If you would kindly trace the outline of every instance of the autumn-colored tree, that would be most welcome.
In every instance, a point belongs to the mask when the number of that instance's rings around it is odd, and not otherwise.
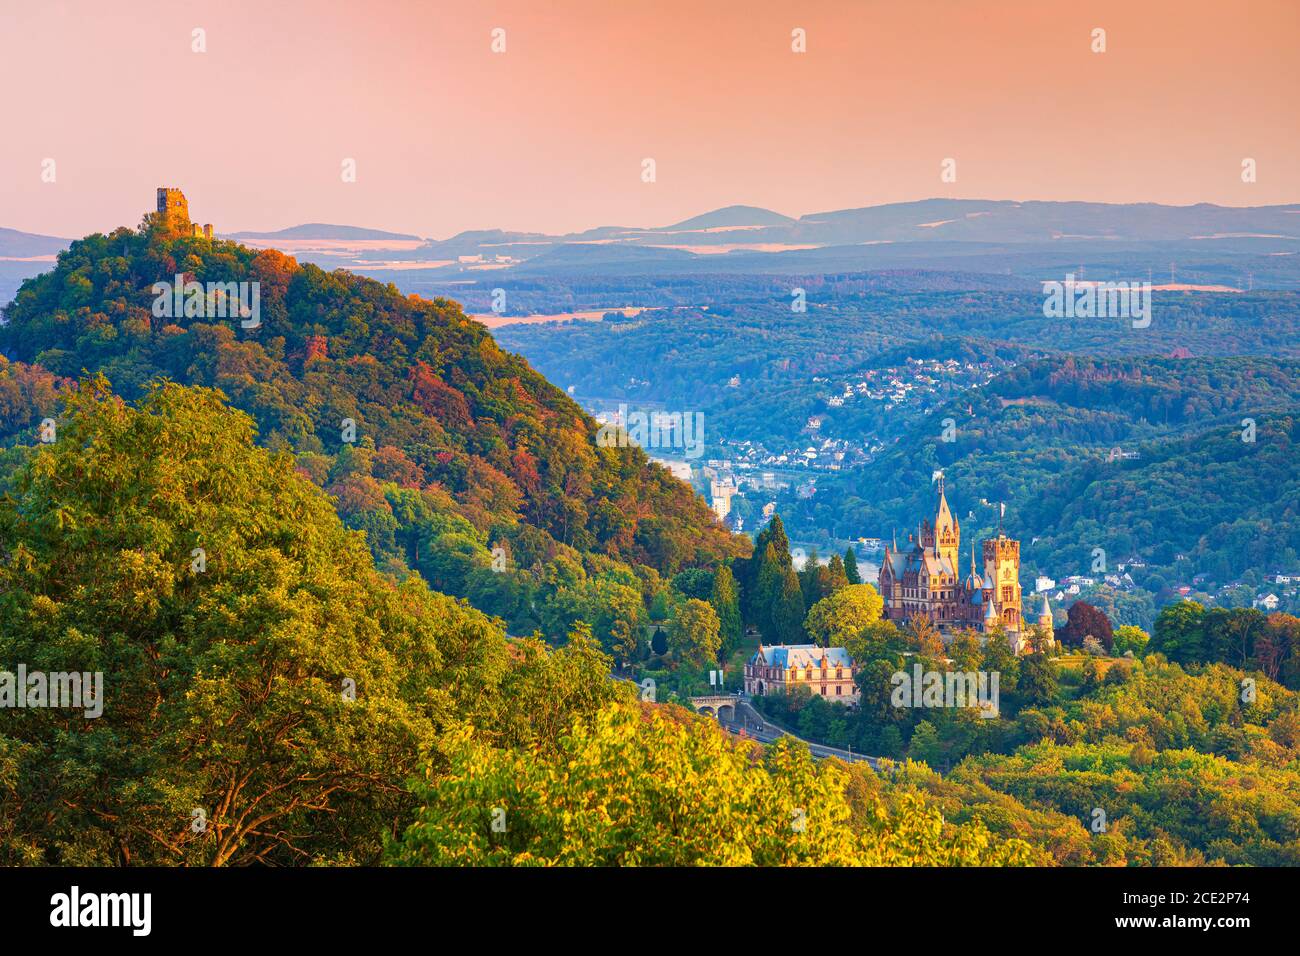
[[[1032,860],[1030,849],[1018,840],[998,842],[979,824],[951,828],[915,794],[904,797],[892,811],[877,801],[855,829],[844,793],[848,775],[832,762],[817,763],[803,746],[780,740],[755,761],[746,748],[734,746],[716,726],[701,719],[673,720],[660,713],[641,713],[626,704],[607,707],[592,723],[579,722],[560,740],[558,754],[491,749],[464,733],[450,750],[451,771],[416,785],[422,808],[415,823],[390,845],[387,859],[399,865],[566,866],[657,865],[1016,865]]]
[[[826,569],[829,576],[830,588],[831,593],[849,585],[846,569],[843,560],[837,555],[833,555],[829,561]]]
[[[913,649],[923,656],[935,659],[944,658],[945,650],[939,630],[927,615],[918,614],[909,619],[907,626],[908,633]]]
[[[1110,652],[1115,642],[1111,624],[1105,615],[1094,606],[1083,601],[1077,601],[1068,609],[1067,624],[1057,632],[1057,638],[1066,646],[1078,648],[1083,646],[1085,638],[1090,636],[1098,640],[1106,652]]]
[[[1282,682],[1294,690],[1300,689],[1300,617],[1282,613],[1268,614],[1261,632],[1255,642],[1255,655],[1260,668],[1270,679]]]

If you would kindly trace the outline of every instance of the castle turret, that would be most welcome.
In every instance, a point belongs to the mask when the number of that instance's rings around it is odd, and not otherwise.
[[[1042,599],[1040,610],[1037,622],[1039,626],[1048,628],[1049,630],[1054,629],[1054,619],[1046,593],[1044,593]]]

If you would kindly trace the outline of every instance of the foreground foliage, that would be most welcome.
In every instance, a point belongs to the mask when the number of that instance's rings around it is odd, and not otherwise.
[[[415,787],[423,806],[414,825],[390,848],[389,859],[404,865],[1021,865],[1035,858],[1021,841],[997,841],[979,824],[947,828],[938,811],[913,796],[891,813],[873,801],[857,821],[845,791],[849,775],[836,763],[816,763],[804,747],[780,741],[758,758],[732,744],[715,726],[693,718],[681,723],[657,712],[642,713],[633,705],[614,705],[600,712],[592,723],[577,723],[554,752],[493,750],[463,734],[453,752],[451,773]]]

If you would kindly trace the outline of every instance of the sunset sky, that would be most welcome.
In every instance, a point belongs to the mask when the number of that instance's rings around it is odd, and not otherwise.
[[[303,222],[347,223],[441,238],[472,227],[568,232],[599,225],[662,225],[732,202],[761,205],[789,215],[937,196],[1250,205],[1300,202],[1300,2],[1147,0],[962,2],[958,0],[483,0],[157,0],[0,0],[0,89],[4,90],[3,147],[0,151],[0,226],[68,237],[138,222],[160,184],[184,188],[195,217],[224,231],[276,229]],[[957,160],[957,183],[940,182],[940,163]],[[791,30],[806,29],[807,53],[791,52]],[[1256,159],[1258,182],[1241,182],[1241,161]],[[506,53],[490,50],[494,27],[506,29]],[[191,52],[193,29],[206,30],[207,53]],[[1095,27],[1106,29],[1107,52],[1090,51]],[[657,182],[641,182],[641,162],[655,159]],[[356,159],[357,182],[342,182],[341,163]],[[45,159],[56,161],[56,182],[40,179]]]

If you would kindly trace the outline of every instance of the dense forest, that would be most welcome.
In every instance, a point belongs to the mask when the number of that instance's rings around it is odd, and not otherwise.
[[[253,416],[263,446],[293,453],[297,471],[330,493],[347,527],[364,531],[379,567],[399,575],[415,569],[433,586],[506,619],[514,634],[541,629],[561,639],[573,616],[542,614],[557,591],[581,605],[613,589],[638,596],[656,590],[660,577],[746,551],[747,542],[726,532],[698,498],[634,447],[598,447],[595,422],[519,357],[501,350],[487,332],[448,300],[426,301],[345,272],[327,273],[272,251],[255,251],[231,242],[178,235],[151,217],[140,230],[121,229],[72,243],[53,270],[24,283],[0,330],[0,443],[31,444],[72,381],[86,373],[106,375],[116,393],[131,401],[162,380],[219,389],[231,404]],[[252,329],[220,315],[211,293],[191,317],[156,317],[151,286],[175,277],[205,285],[246,281],[260,282],[260,324]]]

